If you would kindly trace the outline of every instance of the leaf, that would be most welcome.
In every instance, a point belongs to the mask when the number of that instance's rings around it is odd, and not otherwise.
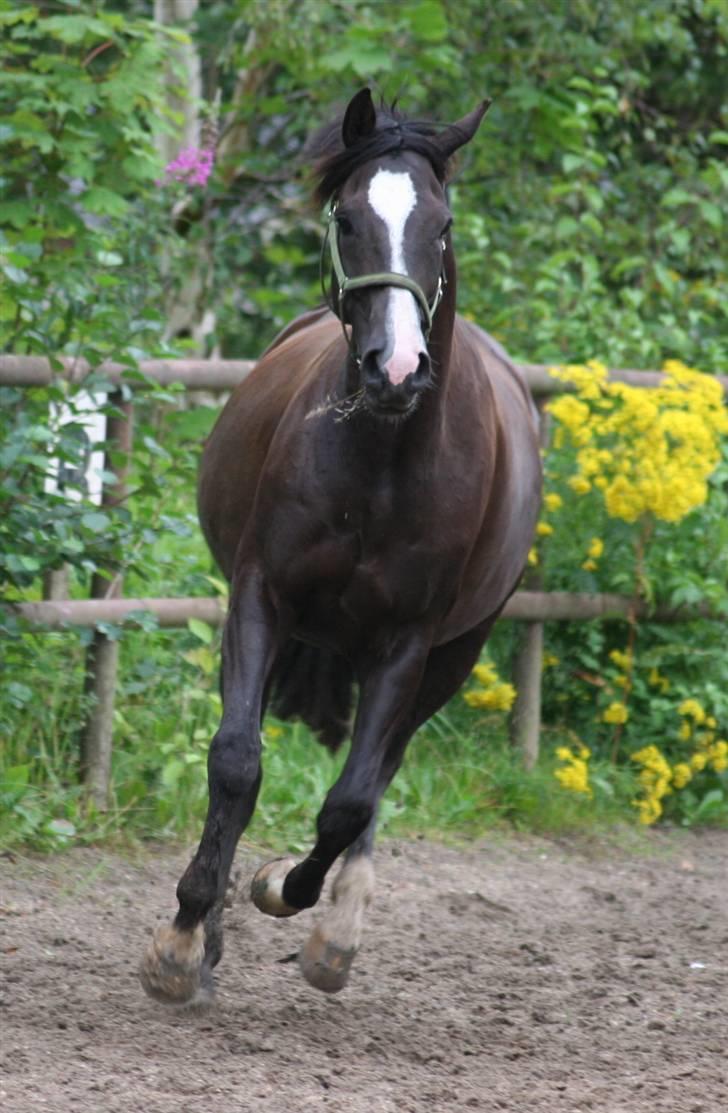
[[[716,229],[721,228],[723,221],[721,208],[713,202],[706,200],[701,200],[699,204],[699,210],[706,222]]]
[[[685,204],[693,204],[695,197],[680,187],[676,187],[667,191],[663,196],[660,203],[664,208],[673,208]]]
[[[205,644],[210,645],[214,636],[213,628],[206,623],[198,619],[190,618],[187,623],[188,628],[192,634]]]
[[[110,519],[108,515],[102,512],[89,512],[82,515],[81,521],[84,527],[96,533],[100,533],[108,528],[110,524]]]
[[[119,194],[102,186],[94,186],[85,192],[80,199],[85,209],[98,215],[123,216],[128,210],[128,202]]]
[[[185,768],[183,761],[177,758],[174,758],[166,763],[162,770],[161,777],[161,781],[164,786],[168,788],[173,788],[177,783]]]
[[[30,772],[30,764],[22,764],[9,767],[3,771],[0,783],[3,787],[13,786],[14,787],[26,786],[29,782]]]
[[[424,1],[404,10],[402,14],[409,24],[412,31],[418,38],[427,42],[438,42],[445,38],[448,30],[447,16],[438,0],[422,0]]]

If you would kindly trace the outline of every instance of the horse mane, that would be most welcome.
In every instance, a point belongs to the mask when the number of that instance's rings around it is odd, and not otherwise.
[[[438,180],[444,182],[447,174],[448,160],[439,148],[434,138],[438,132],[437,125],[424,121],[408,119],[393,106],[381,105],[377,108],[376,129],[373,134],[349,147],[344,146],[342,138],[343,112],[312,135],[306,144],[305,155],[311,162],[314,182],[313,196],[318,205],[323,205],[336,193],[355,170],[369,161],[394,152],[412,151],[424,157],[429,161]]]

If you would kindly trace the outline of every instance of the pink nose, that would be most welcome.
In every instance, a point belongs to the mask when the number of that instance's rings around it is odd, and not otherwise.
[[[411,374],[417,371],[422,353],[418,350],[412,348],[408,350],[396,350],[388,362],[384,365],[384,369],[392,385],[399,385]]]

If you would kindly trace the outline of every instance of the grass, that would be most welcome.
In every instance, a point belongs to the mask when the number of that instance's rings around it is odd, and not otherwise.
[[[122,638],[121,681],[116,703],[112,798],[107,812],[94,811],[84,800],[78,781],[78,738],[85,711],[82,680],[83,648],[75,633],[30,635],[29,660],[42,661],[42,670],[26,674],[25,699],[0,703],[5,744],[0,757],[0,845],[24,844],[46,850],[103,840],[194,839],[201,830],[207,803],[205,763],[208,745],[220,716],[217,689],[218,633],[198,631],[130,631]],[[525,772],[506,739],[504,715],[475,713],[458,697],[416,735],[380,809],[380,833],[392,836],[426,836],[457,841],[476,838],[497,827],[542,832],[588,831],[634,820],[632,778],[610,766],[595,771],[600,786],[593,799],[563,789],[554,778],[551,753],[560,736],[545,739],[543,758],[532,772]],[[311,845],[316,815],[345,758],[328,754],[300,723],[284,723],[270,719],[264,733],[264,779],[257,809],[246,838],[276,850],[301,851]]]

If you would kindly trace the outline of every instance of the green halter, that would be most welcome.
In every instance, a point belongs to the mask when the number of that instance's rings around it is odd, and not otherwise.
[[[429,338],[434,316],[443,295],[446,282],[443,268],[438,278],[437,288],[431,304],[417,282],[407,275],[391,272],[376,272],[360,276],[350,277],[345,273],[339,249],[335,218],[337,204],[333,202],[327,211],[327,225],[324,246],[329,242],[332,266],[338,285],[338,315],[342,322],[343,303],[345,295],[352,290],[373,286],[394,286],[404,288],[413,294],[423,312],[426,323],[425,338]]]

